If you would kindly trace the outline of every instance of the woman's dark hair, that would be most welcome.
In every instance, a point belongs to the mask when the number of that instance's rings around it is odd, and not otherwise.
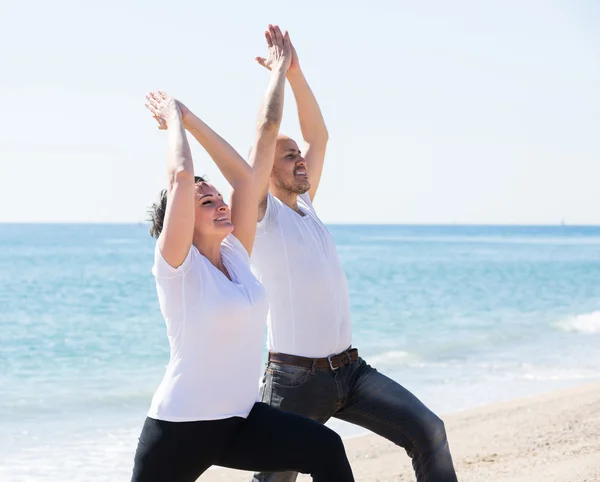
[[[151,226],[149,232],[152,237],[158,238],[162,230],[166,211],[167,199],[167,190],[163,189],[160,193],[157,202],[153,203],[147,212],[148,216],[147,220],[151,222]],[[199,176],[195,176],[195,183],[206,182],[206,178]]]

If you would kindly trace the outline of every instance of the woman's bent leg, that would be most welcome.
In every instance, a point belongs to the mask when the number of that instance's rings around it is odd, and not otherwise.
[[[132,482],[193,482],[217,460],[230,444],[233,436],[245,420],[241,418],[234,418],[212,421],[184,422],[169,422],[147,418],[144,424],[135,455]]]
[[[226,467],[265,472],[295,471],[311,475],[315,482],[350,482],[354,480],[341,438],[335,432],[313,420],[276,409],[262,403],[256,403],[248,417],[236,434],[235,439],[216,464]]]

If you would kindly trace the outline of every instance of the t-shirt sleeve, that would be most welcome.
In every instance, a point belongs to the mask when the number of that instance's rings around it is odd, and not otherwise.
[[[267,198],[267,205],[265,214],[262,220],[258,222],[257,227],[257,231],[256,236],[259,236],[269,230],[270,226],[274,223],[281,208],[281,202],[270,193],[268,193]]]
[[[190,246],[190,249],[183,263],[178,268],[174,268],[164,259],[157,242],[155,247],[154,260],[154,264],[152,272],[156,278],[174,278],[183,275],[188,272],[196,256],[196,250],[194,246]]]

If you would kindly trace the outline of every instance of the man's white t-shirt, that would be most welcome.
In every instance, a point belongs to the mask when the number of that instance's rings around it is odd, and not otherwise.
[[[258,278],[267,290],[270,306],[268,321],[268,347],[270,351],[308,357],[324,357],[344,351],[351,345],[351,325],[347,281],[337,253],[333,238],[317,215],[307,193],[298,196],[298,205],[304,217],[270,194],[267,199],[267,208],[264,218],[259,222],[251,261]]]
[[[228,278],[193,246],[182,265],[175,269],[164,260],[157,244],[153,269],[161,311],[166,322],[170,348],[170,358],[163,380],[153,398],[148,416],[155,419],[175,422],[223,419],[236,416],[247,417],[257,399],[258,386],[256,381],[261,372],[263,337],[268,305],[265,289],[251,272],[248,254],[242,244],[232,234],[221,243],[221,253],[224,264],[232,280]]]

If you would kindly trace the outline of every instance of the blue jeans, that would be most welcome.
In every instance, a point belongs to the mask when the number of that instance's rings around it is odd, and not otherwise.
[[[272,363],[267,365],[261,389],[262,401],[282,410],[305,416],[323,424],[332,417],[358,425],[386,438],[406,450],[411,459],[418,482],[453,482],[457,480],[447,441],[444,423],[410,392],[394,381],[383,375],[360,359],[335,371],[308,368]],[[296,480],[297,472],[269,473],[256,473],[252,481],[291,482]]]

